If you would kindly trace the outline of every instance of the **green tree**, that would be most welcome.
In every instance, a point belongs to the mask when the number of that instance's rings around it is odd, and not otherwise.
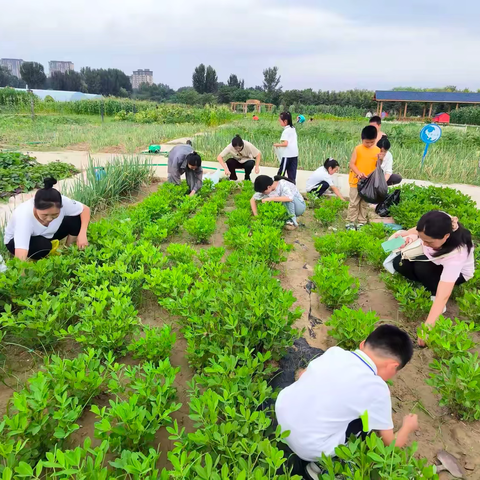
[[[86,84],[83,79],[82,75],[78,72],[72,71],[68,71],[64,73],[60,72],[53,72],[49,79],[47,83],[50,88],[55,90],[70,91],[86,92],[87,88]]]
[[[158,102],[164,102],[172,98],[175,93],[168,85],[164,84],[151,84],[142,83],[138,89],[134,91],[134,97],[143,100],[150,100]]]
[[[264,78],[263,85],[263,89],[266,93],[267,102],[278,104],[280,101],[282,89],[279,85],[282,77],[278,75],[278,67],[274,66],[266,69],[263,72]]]
[[[209,65],[206,70],[205,81],[205,93],[216,93],[218,89],[218,78],[215,69]]]
[[[132,92],[132,86],[129,77],[122,71],[118,69],[93,69],[89,67],[81,68],[81,74],[86,85],[88,92],[91,93],[104,95],[121,96],[126,91],[128,95]]]
[[[236,74],[231,74],[227,82],[228,87],[236,88],[240,89],[244,89],[244,80],[239,80]]]
[[[0,66],[0,87],[8,87],[21,88],[25,88],[25,82],[22,80],[11,74],[8,68]]]
[[[44,67],[40,63],[34,62],[25,62],[20,66],[20,71],[21,77],[30,89],[35,89],[44,88],[46,81],[46,76],[44,72]]]
[[[196,67],[192,76],[192,85],[194,89],[197,93],[201,94],[205,93],[206,79],[206,69],[204,64],[203,63]]]

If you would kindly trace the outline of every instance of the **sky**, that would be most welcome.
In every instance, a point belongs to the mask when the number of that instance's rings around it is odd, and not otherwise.
[[[194,0],[140,0],[120,2],[116,0],[24,0],[20,3],[4,1],[0,18],[0,57],[42,62],[47,73],[49,60],[68,60],[73,62],[76,71],[85,66],[96,68],[119,68],[130,76],[133,70],[147,68],[153,70],[155,83],[165,83],[174,88],[190,85],[193,69],[200,63],[214,66],[220,81],[226,82],[231,72],[245,80],[246,86],[262,85],[263,69],[275,65],[279,67],[283,89],[345,90],[350,88],[387,89],[398,86],[435,87],[454,85],[460,88],[480,89],[480,30],[478,26],[480,3],[474,0],[388,0],[384,2],[368,0]]]

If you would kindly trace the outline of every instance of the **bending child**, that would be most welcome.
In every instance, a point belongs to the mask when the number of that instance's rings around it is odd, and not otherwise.
[[[312,361],[297,381],[280,392],[275,405],[276,418],[283,432],[289,430],[290,434],[285,440],[290,449],[296,456],[290,460],[296,465],[297,470],[304,469],[313,480],[321,478],[320,468],[315,462],[323,455],[334,455],[336,447],[346,443],[351,435],[364,438],[372,431],[378,431],[385,444],[389,445],[395,440],[396,446],[401,447],[407,444],[409,435],[418,429],[417,415],[408,415],[404,418],[402,427],[394,435],[390,391],[386,382],[395,376],[413,357],[413,344],[407,333],[393,325],[381,325],[364,340],[355,352],[343,350],[339,347],[332,347],[321,356]],[[302,475],[306,472],[296,471],[291,473]]]
[[[254,216],[258,215],[256,201],[261,200],[263,204],[268,201],[283,202],[288,212],[293,217],[286,223],[287,229],[293,230],[298,227],[297,218],[305,212],[306,208],[305,201],[294,183],[290,180],[280,176],[275,176],[273,179],[265,175],[260,175],[255,179],[254,186],[255,193],[251,199],[251,208]]]
[[[312,193],[319,197],[321,196],[330,188],[334,194],[345,202],[345,198],[341,194],[340,190],[335,185],[333,175],[339,171],[339,164],[334,158],[329,158],[325,161],[323,166],[314,171],[307,181],[306,188],[307,193]]]

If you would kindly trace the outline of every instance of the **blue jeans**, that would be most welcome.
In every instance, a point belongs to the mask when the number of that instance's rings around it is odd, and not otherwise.
[[[291,220],[294,224],[294,225],[298,226],[297,219],[295,217],[300,216],[304,213],[306,209],[306,205],[304,200],[294,196],[293,201],[289,202],[285,202],[284,204],[288,212],[292,217]]]

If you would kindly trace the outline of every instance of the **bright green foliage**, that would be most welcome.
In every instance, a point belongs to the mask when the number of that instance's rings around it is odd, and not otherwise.
[[[168,359],[166,360],[157,363],[147,362],[140,367],[125,367],[112,373],[112,379],[109,383],[109,390],[116,396],[116,400],[109,400],[110,407],[99,408],[96,404],[92,406],[92,411],[101,420],[95,424],[95,437],[109,441],[114,450],[119,451],[123,449],[145,449],[153,439],[155,434],[160,427],[171,422],[170,415],[182,406],[173,402],[177,393],[172,386],[179,369],[172,368]]]
[[[160,457],[160,452],[158,452],[152,448],[150,448],[147,455],[141,452],[132,452],[127,450],[123,450],[120,457],[113,461],[109,462],[111,466],[115,467],[120,475],[128,475],[128,477],[137,480],[169,480],[169,474],[164,468],[160,473],[157,467],[158,461]]]
[[[337,212],[333,209],[323,206],[314,210],[314,216],[316,220],[320,222],[323,227],[327,227],[333,224],[337,217]]]
[[[7,333],[11,334],[26,347],[52,349],[57,342],[59,337],[58,333],[61,329],[65,328],[71,319],[75,316],[77,311],[75,303],[71,301],[72,291],[71,287],[60,290],[59,295],[55,296],[47,292],[33,296],[29,299],[20,300],[16,300],[17,307],[24,307],[16,313],[12,305],[5,305],[5,311],[0,316],[0,320],[2,327]]]
[[[333,311],[331,318],[324,324],[329,327],[328,331],[328,335],[332,336],[337,341],[338,345],[345,349],[352,350],[356,349],[361,342],[367,338],[370,333],[372,333],[379,320],[375,312],[365,312],[360,309],[355,311],[343,306],[342,308]]]
[[[463,295],[463,296],[457,298],[457,303],[459,307],[461,313],[469,320],[476,324],[480,324],[480,290],[474,289],[468,290],[468,284],[464,287],[467,289]]]
[[[197,252],[188,244],[182,244],[172,243],[167,247],[166,251],[168,258],[169,263],[173,266],[180,264],[187,264],[192,263],[193,259]]]
[[[153,361],[157,361],[162,360],[168,357],[175,342],[176,336],[170,325],[164,325],[162,328],[146,326],[143,327],[143,336],[137,334],[132,342],[128,347],[128,351],[133,353],[134,358]]]
[[[109,447],[108,441],[102,442],[100,446],[93,448],[91,447],[92,440],[88,436],[84,442],[83,447],[79,446],[72,450],[62,450],[58,448],[46,453],[46,459],[40,461],[33,470],[27,463],[22,463],[15,469],[16,473],[24,477],[40,478],[40,474],[44,469],[48,469],[56,479],[63,480],[77,479],[102,480],[107,480],[111,478],[107,469],[104,465]]]
[[[373,433],[364,440],[358,439],[351,439],[347,445],[341,445],[335,449],[335,456],[329,457],[322,455],[320,461],[321,467],[327,472],[322,475],[322,480],[333,480],[339,478],[353,480],[380,479],[398,480],[402,479],[427,479],[438,480],[435,466],[431,465],[427,466],[427,459],[418,459],[415,455],[417,448],[416,442],[411,447],[398,448],[393,445],[385,446],[382,439]]]
[[[462,322],[457,320],[453,321],[451,319],[440,316],[433,327],[422,323],[418,330],[418,336],[425,341],[427,345],[434,353],[437,358],[444,359],[448,359],[454,356],[460,355],[475,347],[476,344],[471,336],[475,328],[475,324]]]
[[[196,243],[206,243],[211,236],[215,230],[216,226],[216,216],[205,216],[198,214],[193,217],[185,222],[184,227],[187,232],[192,236]]]
[[[35,188],[42,188],[44,178],[51,177],[55,178],[59,180],[66,178],[79,172],[73,165],[64,163],[58,161],[43,165],[37,162],[35,158],[18,152],[0,152],[0,198],[24,192],[27,192]]]
[[[478,355],[467,352],[460,355],[454,356],[448,360],[435,360],[430,366],[434,371],[427,382],[441,396],[440,405],[446,406],[463,420],[468,421],[480,420],[480,365]]]
[[[322,303],[331,308],[336,308],[342,305],[349,305],[355,301],[358,297],[359,287],[359,281],[350,275],[348,266],[344,264],[344,255],[331,254],[327,256],[322,257],[315,267],[312,279],[315,284],[315,291],[319,296]]]
[[[81,354],[73,359],[63,359],[57,355],[53,355],[49,358],[45,358],[45,374],[48,380],[58,389],[64,390],[71,396],[78,398],[80,403],[85,406],[91,402],[93,398],[102,393],[105,389],[109,373],[107,366],[102,363],[103,357],[93,349],[89,349],[85,354]]]
[[[257,205],[258,213],[259,217],[258,218],[262,225],[274,227],[280,229],[284,226],[285,223],[291,216],[286,209],[283,203],[277,202],[267,202],[265,203],[258,203]]]
[[[465,227],[469,229],[474,237],[480,237],[480,215],[475,203],[469,196],[451,188],[437,187],[432,186],[426,187],[419,187],[412,184],[406,184],[401,187],[401,202],[397,205],[391,207],[390,211],[395,221],[407,229],[415,226],[422,215],[431,210],[442,210],[453,216],[457,216],[459,220]]]
[[[128,341],[128,337],[139,322],[136,311],[130,296],[130,290],[129,286],[121,287],[110,287],[104,285],[92,288],[87,291],[76,291],[76,297],[78,301],[78,323],[61,332],[63,336],[71,336],[78,342],[104,351],[125,352]]]
[[[247,226],[251,224],[252,220],[252,212],[250,208],[238,208],[228,213],[226,224],[231,228],[237,226]],[[275,202],[270,202],[266,204],[274,203]]]
[[[423,286],[417,287],[401,275],[393,275],[386,273],[381,277],[385,280],[386,285],[392,292],[399,305],[399,309],[407,320],[416,321],[423,319],[429,313],[432,303],[431,298],[431,293],[426,290]]]
[[[6,438],[10,438],[16,441],[26,442],[19,459],[26,461],[37,460],[41,455],[50,450],[56,445],[61,446],[64,440],[73,432],[80,427],[75,423],[82,413],[83,407],[80,403],[78,398],[68,395],[66,384],[58,385],[42,372],[40,372],[28,380],[28,384],[19,392],[15,392],[10,400],[12,407],[4,417]]]

